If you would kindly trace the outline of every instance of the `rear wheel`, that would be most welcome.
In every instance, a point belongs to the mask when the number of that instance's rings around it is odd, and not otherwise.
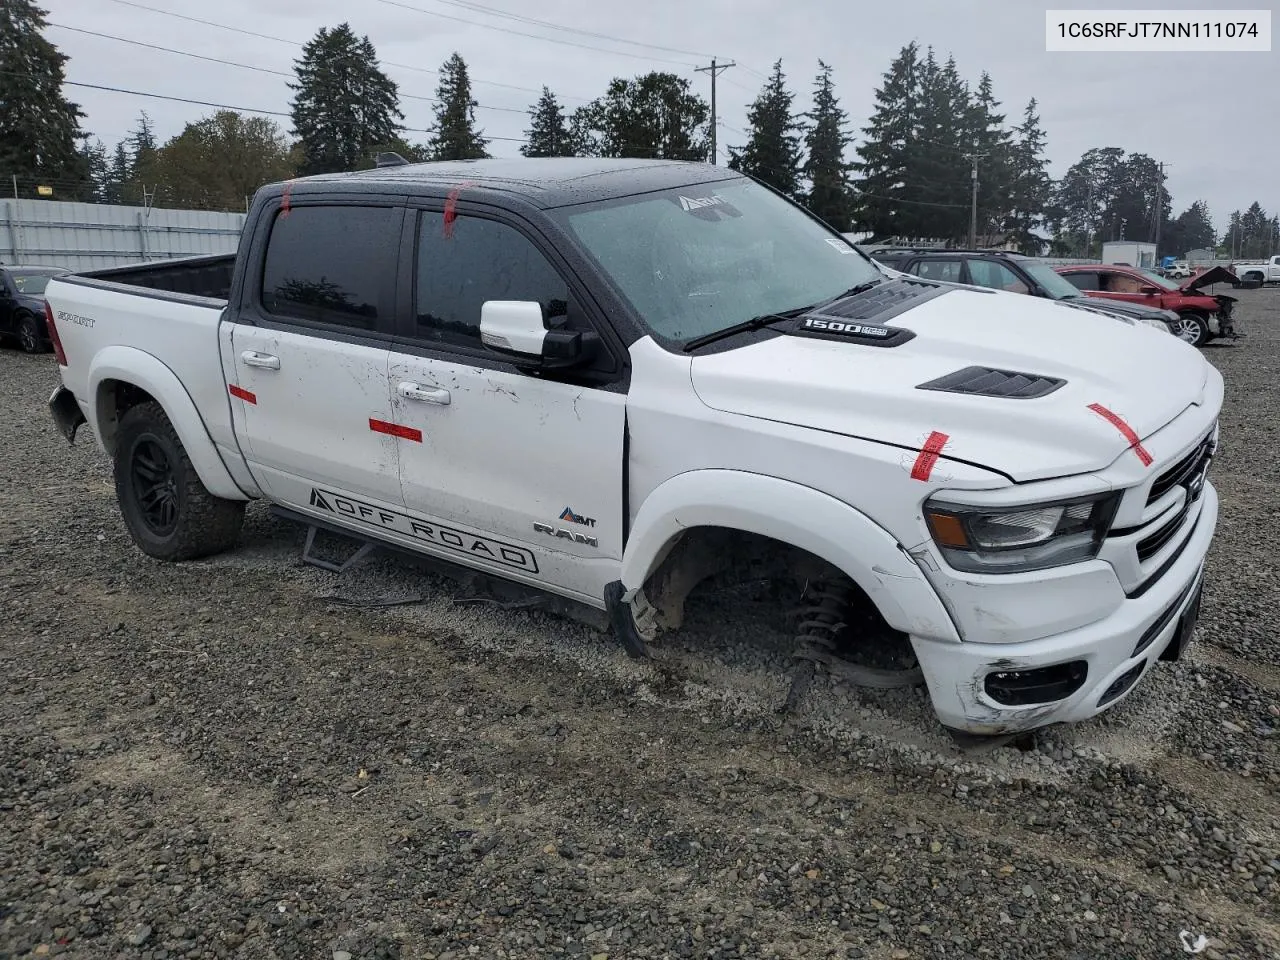
[[[115,450],[115,483],[122,516],[134,542],[148,556],[167,561],[182,561],[221,552],[235,545],[242,523],[246,503],[215,497],[204,487],[168,417],[158,403],[150,402],[130,408],[121,419]]]
[[[23,313],[18,318],[16,329],[16,334],[19,345],[23,352],[34,354],[45,352],[44,339],[37,319],[31,313]]]
[[[1208,319],[1201,314],[1189,312],[1179,314],[1178,322],[1172,324],[1175,335],[1194,346],[1198,347],[1203,345],[1210,337],[1210,329]]]

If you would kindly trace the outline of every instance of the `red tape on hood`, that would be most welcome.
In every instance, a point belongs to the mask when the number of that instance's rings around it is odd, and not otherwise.
[[[929,435],[913,465],[910,475],[913,480],[928,481],[944,447],[950,436],[934,430]]]
[[[1142,445],[1140,439],[1134,430],[1119,416],[1099,403],[1089,404],[1088,409],[1100,415],[1115,427],[1126,440],[1144,467],[1149,467],[1154,459]]]

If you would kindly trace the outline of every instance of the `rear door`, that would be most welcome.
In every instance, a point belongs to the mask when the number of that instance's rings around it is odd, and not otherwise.
[[[967,263],[970,283],[977,286],[1023,294],[1029,293],[1030,288],[1010,267],[995,261],[976,258],[968,258]]]
[[[398,198],[306,199],[268,212],[255,244],[235,324],[224,324],[223,359],[238,440],[254,478],[273,500],[306,512],[355,525],[369,523],[372,510],[401,506],[398,451],[402,441],[394,425],[387,379],[390,333],[395,325],[395,285],[403,206]]]
[[[401,446],[401,484],[407,509],[418,521],[419,540],[434,552],[600,605],[605,584],[616,578],[623,547],[623,450],[625,427],[625,355],[594,311],[593,303],[554,249],[527,224],[504,213],[462,202],[447,223],[438,205],[411,212],[402,246],[402,335],[390,358],[393,419],[421,434],[421,442]],[[516,368],[480,344],[480,306],[487,300],[539,301],[549,322],[604,337],[596,362],[570,375],[530,374]]]

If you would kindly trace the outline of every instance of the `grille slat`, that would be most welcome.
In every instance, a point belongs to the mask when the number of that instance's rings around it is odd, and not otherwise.
[[[970,366],[928,382],[917,385],[916,389],[956,393],[966,395],[1013,399],[1036,399],[1047,395],[1061,388],[1068,382],[1062,379],[980,366]]]
[[[1211,433],[1205,440],[1168,470],[1163,473],[1154,481],[1147,499],[1148,506],[1157,501],[1175,487],[1182,483],[1200,467],[1203,461],[1213,454],[1213,437]]]

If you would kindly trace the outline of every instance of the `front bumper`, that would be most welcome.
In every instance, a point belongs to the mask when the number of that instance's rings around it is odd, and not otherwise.
[[[938,717],[945,726],[975,734],[1003,734],[1026,731],[1051,724],[1084,721],[1123,700],[1162,655],[1175,659],[1190,628],[1183,620],[1193,620],[1198,607],[1204,562],[1216,528],[1219,505],[1216,489],[1206,481],[1195,526],[1167,570],[1140,596],[1124,599],[1108,616],[1087,625],[1036,639],[1013,643],[943,642],[917,637],[911,637]],[[998,693],[1005,677],[1069,664],[1077,679],[1083,663],[1084,677],[1069,694],[1049,701],[1018,705],[998,700],[991,693],[993,682]]]

